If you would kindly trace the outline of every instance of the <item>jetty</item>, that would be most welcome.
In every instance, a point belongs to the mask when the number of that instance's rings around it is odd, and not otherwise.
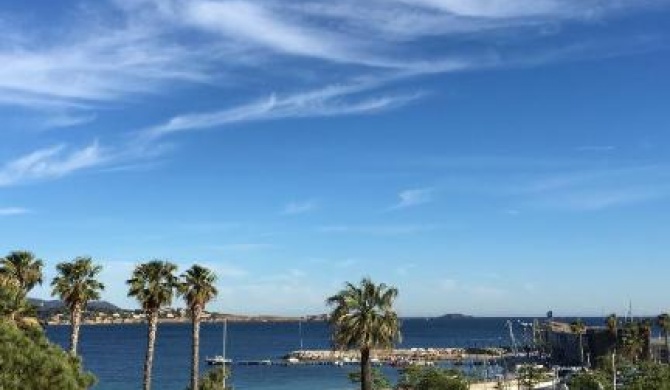
[[[464,348],[406,348],[404,349],[390,349],[372,350],[371,355],[371,362],[376,365],[404,366],[409,365],[432,365],[443,362],[448,362],[455,365],[468,364],[478,365],[487,362],[494,364],[508,356],[508,352],[501,348],[495,348],[477,349],[475,354]],[[307,364],[344,365],[352,363],[356,364],[360,362],[360,351],[354,350],[302,350],[290,352],[285,358],[287,362]]]
[[[433,366],[446,364],[457,366],[501,365],[503,361],[509,358],[513,360],[513,356],[502,348],[496,348],[476,349],[476,354],[465,348],[405,348],[407,349],[373,350],[371,354],[371,365],[376,366],[389,366],[402,368],[410,365],[421,366]],[[235,361],[218,356],[206,359],[208,363],[214,365],[265,366],[355,366],[360,364],[360,351],[354,350],[301,350],[290,352],[281,358],[275,359],[242,360]]]

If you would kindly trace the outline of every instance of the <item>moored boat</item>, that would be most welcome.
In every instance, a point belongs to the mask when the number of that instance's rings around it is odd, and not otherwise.
[[[206,358],[206,362],[210,365],[229,365],[233,364],[231,359],[227,359],[222,356],[218,355],[211,358]]]

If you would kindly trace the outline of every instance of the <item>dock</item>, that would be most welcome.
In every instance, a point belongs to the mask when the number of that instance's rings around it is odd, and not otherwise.
[[[476,350],[479,353],[468,353],[467,349],[457,348],[407,348],[409,349],[375,350],[371,352],[371,365],[376,366],[406,367],[411,365],[422,366],[451,365],[456,366],[477,366],[502,364],[503,360],[510,355],[500,348],[483,349]],[[360,352],[355,350],[340,351],[326,350],[302,350],[291,352],[279,359],[267,359],[232,361],[225,363],[240,366],[355,366],[360,365]]]
[[[371,359],[373,364],[397,366],[408,365],[433,365],[437,363],[450,363],[456,365],[462,365],[466,364],[481,365],[486,362],[494,363],[506,358],[508,354],[505,350],[498,348],[479,349],[474,353],[468,353],[468,349],[460,348],[407,348],[405,349],[375,350],[371,351]],[[344,363],[354,362],[357,364],[360,360],[360,352],[356,350],[339,351],[325,350],[304,350],[302,351],[293,351],[286,356],[286,360],[297,362]]]

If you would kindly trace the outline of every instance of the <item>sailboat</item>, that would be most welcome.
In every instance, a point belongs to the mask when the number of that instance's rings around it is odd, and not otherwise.
[[[227,330],[227,319],[224,319],[223,326],[223,355],[216,355],[210,358],[206,358],[206,362],[210,365],[232,365],[232,360],[226,358],[226,352]]]
[[[299,322],[299,340],[300,348],[298,352],[298,356],[302,356],[303,354],[304,349],[303,344],[302,323],[302,319],[300,319]],[[296,364],[300,363],[300,359],[298,357],[294,356],[290,356],[286,358],[286,362],[289,364]]]

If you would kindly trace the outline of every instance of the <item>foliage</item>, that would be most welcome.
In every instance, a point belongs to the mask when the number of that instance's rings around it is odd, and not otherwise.
[[[24,296],[37,284],[42,284],[42,275],[43,261],[35,258],[33,253],[25,251],[15,251],[0,260],[0,274],[4,275],[14,280],[19,284],[19,288],[24,292]]]
[[[333,327],[333,341],[335,346],[341,348],[358,348],[361,353],[361,390],[372,390],[372,382],[370,356],[372,348],[389,348],[400,339],[400,321],[392,305],[398,294],[398,289],[382,284],[376,285],[368,278],[364,278],[358,286],[348,283],[345,288],[335,295],[328,298],[327,303],[334,308],[330,316],[330,322]]]
[[[196,264],[195,264],[181,276],[183,281],[182,288],[183,295],[188,307],[193,308],[197,306],[201,309],[218,294],[215,284],[217,279],[215,274],[209,269]]]
[[[372,390],[383,390],[392,388],[390,381],[383,374],[380,370],[375,368],[371,371],[372,381]],[[349,378],[352,383],[361,383],[362,378],[360,371],[358,371],[349,373]]]
[[[580,318],[570,324],[571,331],[578,334],[579,340],[580,363],[584,366],[584,356],[583,335],[586,330],[586,326]]]
[[[666,365],[651,363],[644,363],[629,368],[623,372],[623,382],[627,385],[624,387],[628,390],[647,390],[651,389],[658,390],[670,390],[670,367]]]
[[[620,350],[624,358],[634,363],[636,363],[649,357],[649,340],[651,329],[651,324],[648,320],[643,322],[634,322],[628,323],[620,330],[621,336],[620,342],[621,346]]]
[[[665,340],[666,354],[666,363],[670,363],[670,314],[664,313],[659,315],[656,320],[657,324],[661,330]]]
[[[570,324],[571,331],[574,333],[583,333],[586,329],[586,327],[584,323],[581,319],[577,319]]]
[[[200,318],[206,304],[213,299],[218,293],[215,284],[217,279],[215,274],[207,268],[195,264],[182,275],[181,274],[182,282],[179,288],[184,297],[186,303],[191,312],[191,316],[193,325],[192,337],[191,370],[191,388],[198,388],[199,362],[199,346]]]
[[[203,375],[200,379],[198,389],[201,390],[223,390],[223,382],[224,376],[229,379],[230,375],[230,370],[221,366],[210,370]],[[225,390],[229,390],[232,388],[227,385]],[[191,386],[187,389],[190,390]]]
[[[337,294],[328,298],[327,303],[334,308],[330,316],[331,323],[334,328],[333,339],[335,345],[344,348],[370,348],[390,347],[400,339],[400,325],[398,317],[393,308],[393,304],[398,292],[397,288],[389,287],[384,284],[377,285],[367,278],[362,280],[359,286],[347,283],[346,287]]]
[[[149,311],[154,311],[171,304],[174,296],[180,286],[177,277],[173,274],[178,269],[176,265],[167,261],[154,260],[138,265],[134,270],[130,280],[126,280],[129,287],[128,296],[136,298],[144,310]]]
[[[96,279],[102,267],[98,265],[93,265],[91,257],[79,257],[70,262],[66,262],[60,263],[56,266],[58,274],[52,281],[52,295],[58,295],[68,308],[70,312],[72,328],[71,333],[71,343],[70,350],[71,354],[76,355],[79,337],[79,332],[82,313],[85,309],[89,301],[100,299],[100,292],[104,289],[104,285]]]
[[[48,342],[42,331],[37,327],[29,327],[23,330],[13,323],[8,321],[0,320],[0,369],[0,388],[8,390],[19,389],[47,389],[72,390],[87,389],[95,383],[95,377],[91,374],[82,371],[80,360],[69,355],[59,347]]]
[[[608,316],[606,320],[606,325],[608,330],[612,336],[616,337],[618,328],[618,320],[616,314],[613,313]]]
[[[532,389],[538,384],[547,378],[546,371],[541,367],[533,365],[525,365],[518,368],[517,375],[520,387],[523,389]]]
[[[99,300],[101,291],[105,288],[103,284],[96,279],[99,273],[103,268],[99,265],[93,265],[91,257],[79,257],[70,262],[59,263],[56,267],[58,274],[52,281],[52,295],[58,295],[71,311],[78,305],[81,309],[85,309],[87,303],[92,300]]]
[[[126,282],[129,286],[129,290],[128,295],[136,298],[148,315],[147,340],[147,348],[144,366],[144,380],[143,389],[148,390],[151,388],[151,379],[157,327],[158,311],[161,307],[170,305],[175,294],[179,294],[182,290],[182,286],[175,275],[177,268],[175,264],[166,261],[156,260],[138,265],[134,270],[131,278]]]
[[[15,314],[23,314],[30,310],[31,307],[24,297],[22,292],[18,284],[16,281],[5,276],[0,276],[0,317],[9,317]]]
[[[670,332],[670,314],[666,313],[662,313],[664,314],[660,314],[657,318],[657,323],[660,328],[665,332]]]
[[[23,314],[31,307],[25,301],[28,292],[37,284],[42,284],[42,275],[43,261],[36,258],[31,252],[23,251],[15,251],[0,260],[0,276],[4,279],[5,287],[9,284],[13,284],[17,289],[5,289],[3,298],[9,298],[9,295],[13,295],[13,302],[5,302],[2,306],[3,311],[8,311],[8,315],[13,318],[18,314]]]
[[[429,367],[410,366],[402,370],[401,379],[398,385],[398,390],[467,390],[469,387],[467,380],[460,371],[451,369],[444,369]]]
[[[588,372],[582,372],[578,373],[571,378],[569,382],[569,386],[570,390],[608,390],[612,389],[612,381],[605,373],[598,371],[592,371]]]

